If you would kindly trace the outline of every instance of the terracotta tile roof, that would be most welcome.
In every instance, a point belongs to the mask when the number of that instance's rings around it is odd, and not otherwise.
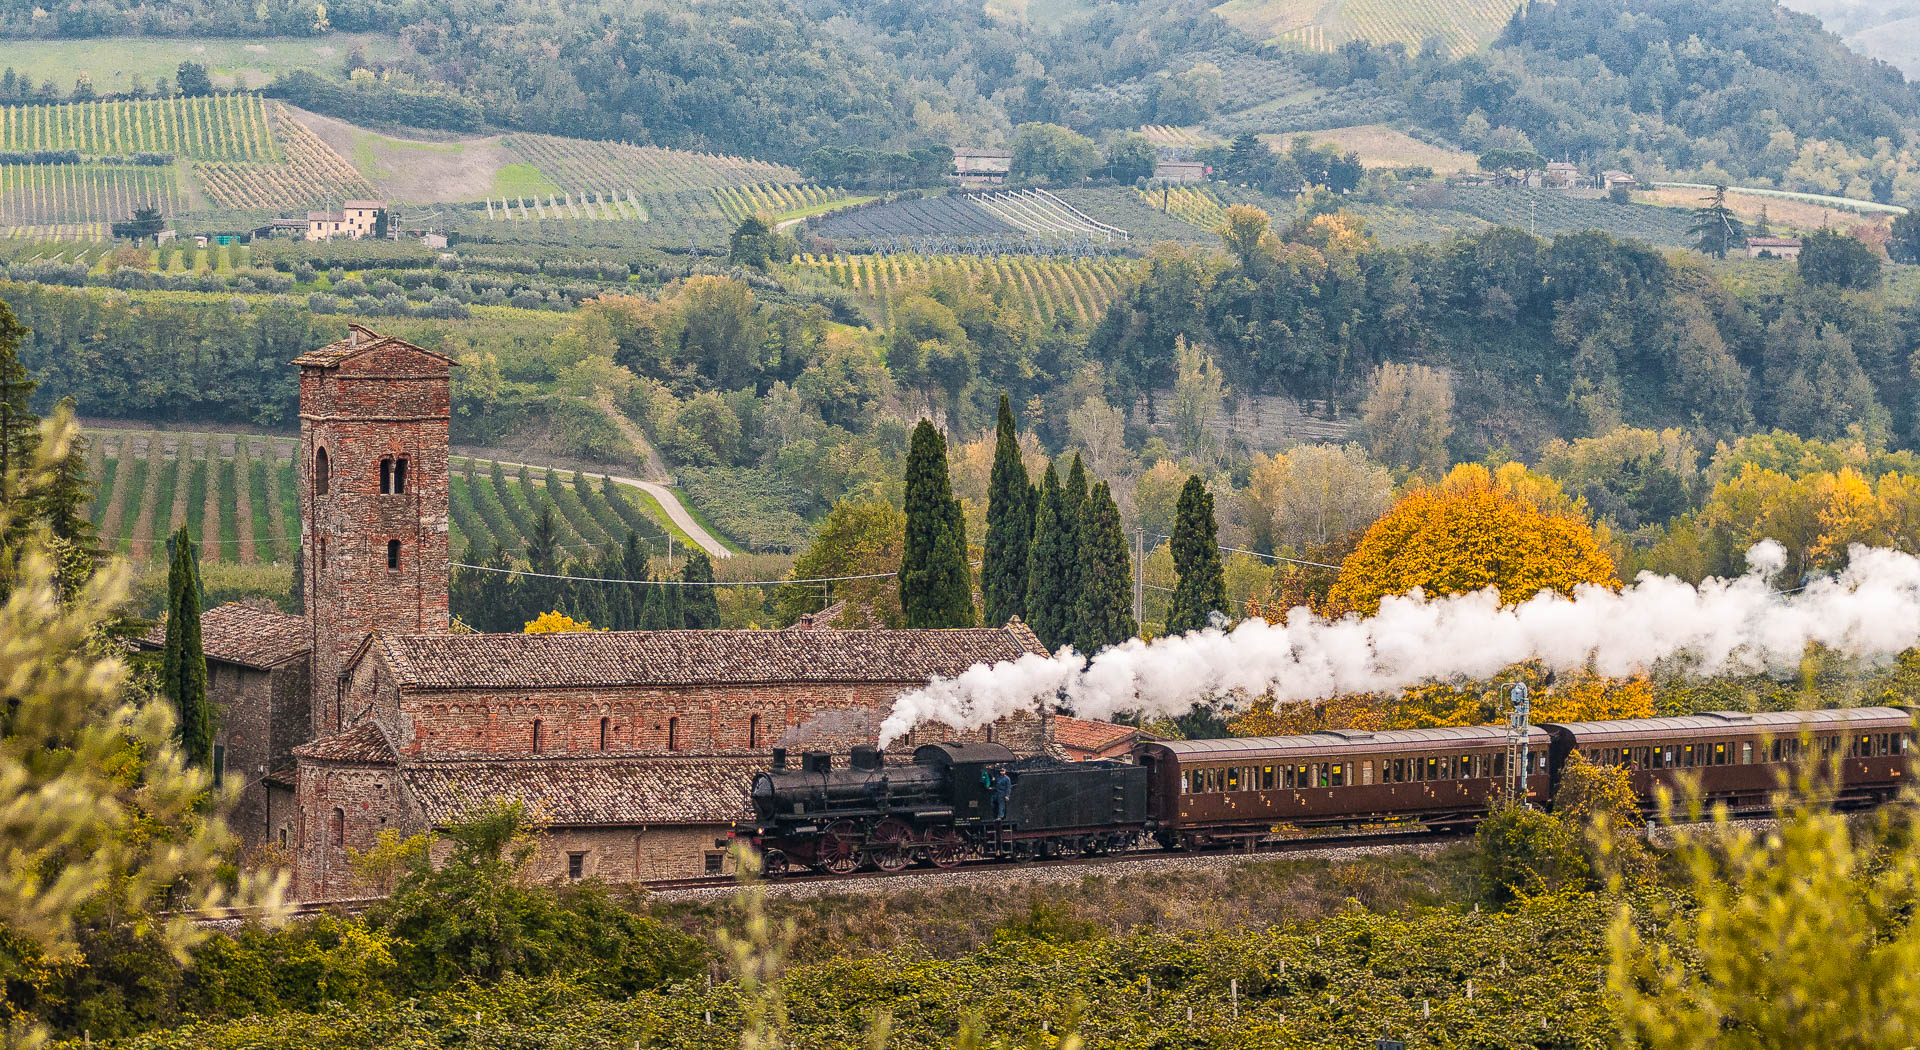
[[[515,688],[559,688],[593,686],[732,685],[798,682],[914,682],[962,673],[976,663],[1006,660],[1043,650],[1029,628],[1015,622],[1006,627],[944,630],[835,630],[773,631],[737,630],[596,632],[543,634],[379,635],[374,643],[400,687],[416,689]]]
[[[313,741],[293,749],[293,755],[302,758],[330,761],[393,764],[396,760],[396,754],[376,722],[364,721],[349,730]]]
[[[303,618],[247,602],[231,602],[205,611],[202,615],[202,646],[207,659],[264,670],[273,668],[306,655],[309,649],[306,624]],[[158,649],[164,647],[165,625],[162,621],[138,640],[145,648]]]
[[[555,825],[729,824],[752,815],[746,794],[753,775],[768,766],[763,755],[727,758],[675,757],[624,759],[512,759],[464,762],[409,763],[402,774],[417,806],[430,823],[442,827],[478,807],[496,800],[522,800],[545,821]]]
[[[1117,757],[1126,753],[1133,743],[1140,739],[1157,739],[1156,735],[1136,727],[1107,722],[1081,719],[1055,713],[1050,717],[1053,742],[1066,758],[1081,759],[1091,757]]]
[[[349,335],[345,338],[303,354],[293,360],[294,365],[332,368],[357,355],[379,348],[403,348],[453,364],[452,358],[390,336],[383,336],[359,324],[349,323]]]

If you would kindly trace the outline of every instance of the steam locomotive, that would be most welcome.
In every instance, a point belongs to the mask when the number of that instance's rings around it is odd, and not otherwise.
[[[1765,813],[1783,776],[1798,763],[1817,758],[1840,805],[1861,807],[1892,799],[1909,778],[1915,739],[1914,715],[1905,709],[1876,707],[1767,713],[1712,712],[1680,717],[1534,725],[1516,752],[1504,727],[1453,727],[1376,732],[1332,731],[1282,737],[1140,742],[1126,761],[1063,762],[1044,757],[1022,758],[994,743],[941,743],[917,747],[909,762],[891,763],[873,746],[855,747],[844,769],[827,752],[807,752],[795,769],[777,749],[770,769],[755,776],[749,794],[755,818],[733,832],[760,853],[770,876],[800,867],[847,875],[867,866],[889,872],[922,862],[944,868],[982,857],[1020,860],[1141,848],[1194,849],[1246,846],[1310,829],[1403,824],[1442,829],[1474,826],[1510,781],[1524,783],[1528,801],[1545,808],[1571,759],[1625,767],[1644,811],[1653,812],[1658,790],[1695,777],[1709,802],[1724,802],[1736,813]],[[996,818],[991,793],[992,774],[1005,768],[1013,785],[1004,820]],[[1509,778],[1509,754],[1520,764]]]

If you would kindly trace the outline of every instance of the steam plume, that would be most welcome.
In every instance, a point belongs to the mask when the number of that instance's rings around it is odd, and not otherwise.
[[[1559,672],[1593,667],[1604,676],[1621,676],[1648,670],[1663,659],[1682,658],[1701,676],[1778,672],[1796,668],[1810,642],[1855,658],[1885,659],[1920,642],[1920,558],[1891,549],[1854,547],[1844,572],[1815,580],[1796,594],[1775,593],[1765,581],[1786,564],[1783,545],[1767,539],[1747,551],[1748,573],[1732,579],[1711,578],[1696,586],[1672,577],[1646,574],[1621,591],[1586,585],[1569,598],[1547,591],[1505,608],[1493,590],[1429,599],[1419,592],[1384,599],[1377,615],[1329,620],[1296,608],[1283,626],[1252,618],[1229,631],[1212,628],[1145,642],[1136,639],[1102,651],[1089,662],[1069,647],[1050,657],[1031,655],[992,665],[982,664],[899,697],[880,729],[883,747],[924,721],[970,730],[1042,703],[1064,702],[1081,716],[1104,719],[1129,710],[1152,716],[1181,714],[1200,699],[1271,695],[1280,703],[1319,700],[1341,694],[1395,691],[1432,680],[1484,678],[1518,662],[1536,660]]]

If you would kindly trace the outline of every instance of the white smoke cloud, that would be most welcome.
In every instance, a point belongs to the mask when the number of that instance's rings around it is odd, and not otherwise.
[[[1179,714],[1201,699],[1271,695],[1281,703],[1320,700],[1341,694],[1394,691],[1434,680],[1484,678],[1521,661],[1536,660],[1559,672],[1592,666],[1608,677],[1642,672],[1669,658],[1686,658],[1701,676],[1787,671],[1797,668],[1809,642],[1855,658],[1885,659],[1920,642],[1920,558],[1891,549],[1853,547],[1846,570],[1787,595],[1772,590],[1766,580],[1785,566],[1785,548],[1767,539],[1748,551],[1749,573],[1732,579],[1711,578],[1696,586],[1672,577],[1645,574],[1621,591],[1584,585],[1570,598],[1548,591],[1504,608],[1493,590],[1429,599],[1419,592],[1385,598],[1377,615],[1329,620],[1296,608],[1283,626],[1253,618],[1228,631],[1215,627],[1147,642],[1136,639],[1102,651],[1089,662],[1069,647],[1050,657],[1031,655],[992,665],[982,664],[899,697],[880,729],[883,747],[925,721],[967,729],[1062,700],[1080,716],[1101,719],[1132,710],[1150,716]]]

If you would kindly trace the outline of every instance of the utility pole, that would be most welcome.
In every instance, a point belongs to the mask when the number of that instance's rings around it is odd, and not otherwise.
[[[1144,528],[1137,528],[1134,559],[1133,613],[1137,628],[1144,624]]]

